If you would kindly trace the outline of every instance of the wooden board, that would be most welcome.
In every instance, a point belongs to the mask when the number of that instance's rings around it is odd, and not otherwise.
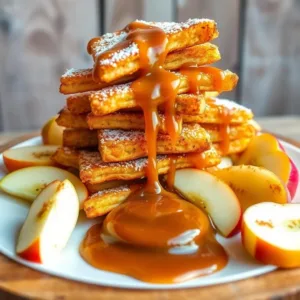
[[[19,299],[18,296],[47,299],[75,299],[130,300],[135,298],[140,300],[161,299],[170,299],[174,300],[189,299],[199,299],[203,300],[210,299],[241,299],[245,300],[250,299],[299,299],[300,295],[300,269],[286,270],[278,270],[268,274],[245,280],[215,286],[200,288],[173,290],[152,290],[148,291],[142,290],[117,289],[86,284],[59,278],[35,271],[16,263],[0,254],[0,289],[1,287],[0,295],[1,299]],[[37,134],[30,134],[16,139],[8,144],[0,147],[0,153],[9,147],[26,140]],[[300,143],[289,140],[287,141],[299,147]]]

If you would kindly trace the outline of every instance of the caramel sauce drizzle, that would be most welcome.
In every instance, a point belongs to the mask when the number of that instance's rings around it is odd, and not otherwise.
[[[81,246],[81,255],[90,264],[100,269],[129,275],[148,282],[163,283],[172,283],[184,281],[195,277],[210,274],[224,267],[227,263],[227,256],[222,246],[216,241],[213,229],[206,214],[192,204],[182,199],[175,194],[164,190],[159,181],[156,162],[156,140],[159,121],[157,109],[159,103],[164,102],[167,129],[174,143],[178,137],[179,125],[176,121],[174,104],[178,89],[179,81],[177,75],[163,69],[162,65],[167,54],[166,47],[168,40],[164,31],[156,27],[137,22],[133,22],[126,27],[128,34],[127,39],[102,55],[104,57],[116,49],[120,49],[133,42],[138,44],[141,70],[139,78],[131,84],[136,101],[143,111],[145,120],[145,135],[147,143],[148,156],[147,175],[147,185],[133,193],[126,201],[111,211],[107,216],[103,224],[94,225],[88,232]],[[173,185],[176,161],[172,160],[169,184]],[[208,71],[215,74],[217,71]],[[195,70],[187,71],[191,73]]]

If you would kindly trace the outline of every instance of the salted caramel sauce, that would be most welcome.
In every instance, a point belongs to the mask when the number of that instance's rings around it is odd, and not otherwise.
[[[100,269],[129,275],[144,281],[156,283],[172,283],[184,281],[198,276],[210,274],[223,268],[227,263],[227,254],[221,245],[217,243],[209,218],[200,209],[176,195],[163,189],[159,182],[156,161],[156,142],[159,120],[157,110],[158,103],[164,102],[167,130],[175,143],[179,127],[176,121],[174,104],[179,82],[177,75],[161,68],[166,56],[167,35],[161,29],[138,22],[133,22],[126,27],[129,33],[125,43],[121,43],[116,46],[120,50],[128,41],[138,44],[141,69],[139,78],[131,85],[136,101],[143,111],[145,120],[145,135],[147,142],[148,157],[147,172],[147,182],[145,186],[132,194],[128,199],[109,213],[103,224],[93,226],[88,232],[81,246],[81,255],[90,264]],[[175,175],[175,163],[173,167]]]

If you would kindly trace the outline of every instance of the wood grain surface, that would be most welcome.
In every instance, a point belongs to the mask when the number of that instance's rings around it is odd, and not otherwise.
[[[22,297],[28,298],[51,299],[82,299],[127,300],[135,299],[145,300],[160,299],[165,300],[170,299],[174,300],[189,299],[199,299],[203,300],[210,299],[279,299],[300,299],[300,269],[284,270],[278,270],[265,275],[230,283],[208,287],[200,288],[173,290],[152,290],[154,291],[118,289],[86,284],[59,278],[38,272],[16,263],[0,254],[0,299],[22,299]],[[25,136],[21,136],[5,145],[0,147],[0,152],[14,145],[37,135],[37,133],[30,133]],[[300,143],[284,137],[281,138],[299,147]],[[274,118],[272,121],[278,124],[278,119]],[[298,132],[300,135],[300,126]]]

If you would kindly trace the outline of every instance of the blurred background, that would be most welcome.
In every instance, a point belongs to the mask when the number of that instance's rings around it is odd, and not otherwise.
[[[233,93],[224,94],[224,97],[232,99],[251,108],[257,116],[300,114],[300,0],[42,0],[0,0],[0,131],[29,130],[38,128],[64,105],[64,97],[58,93],[60,76],[70,67],[83,68],[92,67],[92,62],[86,51],[86,45],[90,38],[111,31],[122,28],[128,23],[136,18],[157,21],[181,21],[195,17],[203,17],[215,19],[218,23],[220,37],[213,42],[219,45],[223,60],[217,66],[234,71],[241,77],[238,87]]]

